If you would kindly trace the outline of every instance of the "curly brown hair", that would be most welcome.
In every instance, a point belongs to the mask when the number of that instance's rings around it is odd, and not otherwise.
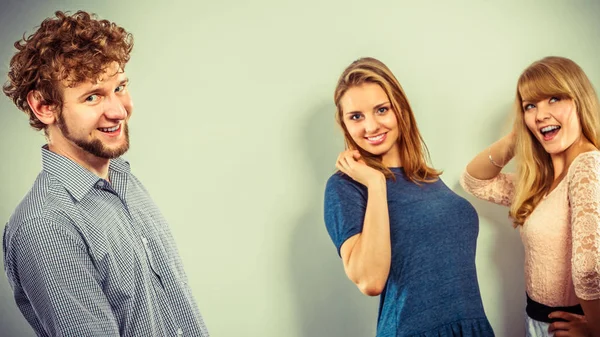
[[[46,130],[46,125],[36,118],[27,101],[27,94],[33,90],[37,91],[44,105],[54,106],[59,114],[62,109],[63,101],[61,85],[72,87],[84,82],[95,82],[115,61],[123,71],[129,59],[133,44],[133,36],[123,28],[109,21],[97,19],[95,14],[79,11],[72,15],[57,10],[54,17],[45,19],[35,33],[16,41],[14,45],[18,51],[10,60],[8,79],[2,90],[15,104],[18,108],[28,114],[30,125],[37,130]]]

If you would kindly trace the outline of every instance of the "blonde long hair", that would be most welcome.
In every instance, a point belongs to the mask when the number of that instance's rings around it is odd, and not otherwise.
[[[376,83],[386,92],[397,120],[400,132],[398,141],[400,158],[407,178],[415,183],[436,181],[442,172],[434,169],[427,165],[429,153],[420,133],[408,100],[399,82],[385,64],[375,58],[362,58],[355,61],[348,66],[339,78],[334,94],[334,101],[337,108],[336,120],[343,130],[345,139],[346,149],[357,149],[367,165],[380,171],[388,178],[395,179],[394,175],[389,168],[382,164],[381,156],[376,156],[359,147],[351,137],[343,121],[343,114],[340,100],[348,89],[367,83]]]
[[[522,105],[523,101],[536,102],[553,96],[573,100],[582,128],[582,135],[598,149],[600,142],[600,122],[598,97],[589,79],[580,67],[570,59],[562,57],[546,57],[530,65],[521,75],[518,81],[515,104],[516,115],[515,124],[516,139],[515,154],[517,161],[517,175],[514,198],[509,213],[513,219],[515,227],[522,225],[541,200],[549,191],[554,179],[554,171],[551,158],[525,124]]]

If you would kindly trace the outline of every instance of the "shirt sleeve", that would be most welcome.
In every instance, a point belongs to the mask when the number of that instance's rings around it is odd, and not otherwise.
[[[469,174],[465,169],[460,179],[460,184],[466,192],[473,195],[478,198],[509,207],[513,200],[515,191],[514,174],[501,173],[492,179],[486,180],[477,179]]]
[[[356,183],[354,183],[340,173],[336,173],[328,180],[325,191],[324,206],[324,217],[327,230],[336,248],[339,256],[342,244],[349,238],[362,232],[363,225],[366,209],[367,198],[366,193],[366,187],[364,190]]]
[[[15,299],[20,309],[40,336],[119,336],[119,329],[107,298],[102,290],[101,278],[88,253],[86,244],[77,233],[58,223],[42,219],[33,219],[22,224],[6,244],[5,266],[11,285],[15,291]]]
[[[580,158],[576,158],[570,173],[568,190],[569,204],[571,209],[572,239],[572,276],[576,295],[582,300],[593,300],[600,299],[600,153],[594,153],[589,155],[585,154]]]

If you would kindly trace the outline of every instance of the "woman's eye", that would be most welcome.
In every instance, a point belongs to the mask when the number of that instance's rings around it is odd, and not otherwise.
[[[382,114],[388,111],[388,108],[386,107],[381,107],[376,111],[381,114]]]
[[[125,89],[125,85],[121,85],[115,89],[115,92],[120,92],[124,90]]]
[[[526,104],[523,108],[524,111],[527,111],[535,107],[533,104]]]
[[[549,100],[550,103],[552,103],[560,101],[561,99],[557,97],[551,97]]]
[[[354,114],[350,116],[350,119],[353,120],[358,120],[362,117],[361,116],[360,114]]]
[[[91,95],[86,98],[86,101],[89,102],[94,102],[98,100],[99,99],[98,95],[94,95],[96,94],[92,95]]]

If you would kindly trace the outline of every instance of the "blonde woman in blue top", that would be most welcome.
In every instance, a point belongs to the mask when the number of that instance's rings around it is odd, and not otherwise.
[[[336,117],[344,133],[347,150],[339,155],[336,166],[339,170],[328,179],[325,194],[325,223],[343,263],[346,274],[364,294],[371,296],[381,295],[376,336],[437,336],[465,336],[480,337],[495,336],[482,307],[475,266],[475,251],[478,232],[478,216],[469,202],[452,192],[439,178],[441,172],[430,167],[426,161],[426,148],[418,130],[412,110],[401,86],[390,70],[381,62],[372,58],[363,58],[352,63],[342,74],[336,88],[334,98],[337,109]]]

